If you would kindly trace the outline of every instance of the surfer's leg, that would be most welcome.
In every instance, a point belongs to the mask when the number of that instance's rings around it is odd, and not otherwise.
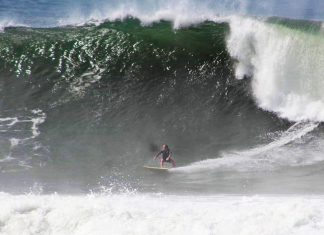
[[[172,164],[173,167],[177,166],[176,165],[175,161],[173,160],[175,159],[170,158],[170,160]]]
[[[161,158],[160,163],[160,167],[163,168],[164,161],[163,158]]]

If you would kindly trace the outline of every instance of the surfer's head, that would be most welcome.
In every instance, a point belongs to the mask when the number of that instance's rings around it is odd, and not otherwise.
[[[168,145],[164,144],[162,146],[163,151],[164,150],[168,150],[169,149]]]

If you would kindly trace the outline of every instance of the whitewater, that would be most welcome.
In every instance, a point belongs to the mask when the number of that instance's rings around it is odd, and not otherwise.
[[[142,234],[260,234],[322,234],[324,229],[323,212],[323,198],[314,196],[304,197],[282,196],[278,197],[270,196],[225,196],[227,195],[197,197],[189,196],[134,195],[130,196],[122,195],[109,195],[68,196],[48,195],[50,196],[29,195],[11,196],[6,194],[0,194],[1,200],[6,200],[6,204],[2,209],[0,216],[2,223],[1,234]]]
[[[324,92],[324,4],[319,1],[288,1],[210,0],[152,1],[148,0],[120,1],[115,0],[36,2],[18,0],[15,4],[5,0],[0,3],[0,234],[243,234],[273,235],[286,234],[323,234],[324,230],[324,146]],[[165,174],[156,174],[143,170],[142,165],[158,166],[158,162],[151,160],[163,142],[170,145],[178,166]]]

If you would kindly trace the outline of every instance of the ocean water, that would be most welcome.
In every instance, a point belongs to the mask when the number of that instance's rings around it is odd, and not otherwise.
[[[274,234],[323,234],[324,226],[324,150],[323,131],[324,111],[324,6],[322,1],[254,1],[244,0],[120,1],[98,0],[94,1],[0,0],[0,203],[0,234]],[[143,169],[143,165],[159,166],[153,157],[165,142],[171,147],[178,166],[165,174],[152,173]]]

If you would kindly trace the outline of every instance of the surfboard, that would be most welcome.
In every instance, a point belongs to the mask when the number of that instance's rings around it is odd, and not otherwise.
[[[147,166],[143,166],[143,168],[144,168],[151,171],[156,172],[168,172],[169,168],[165,168],[155,167]]]

